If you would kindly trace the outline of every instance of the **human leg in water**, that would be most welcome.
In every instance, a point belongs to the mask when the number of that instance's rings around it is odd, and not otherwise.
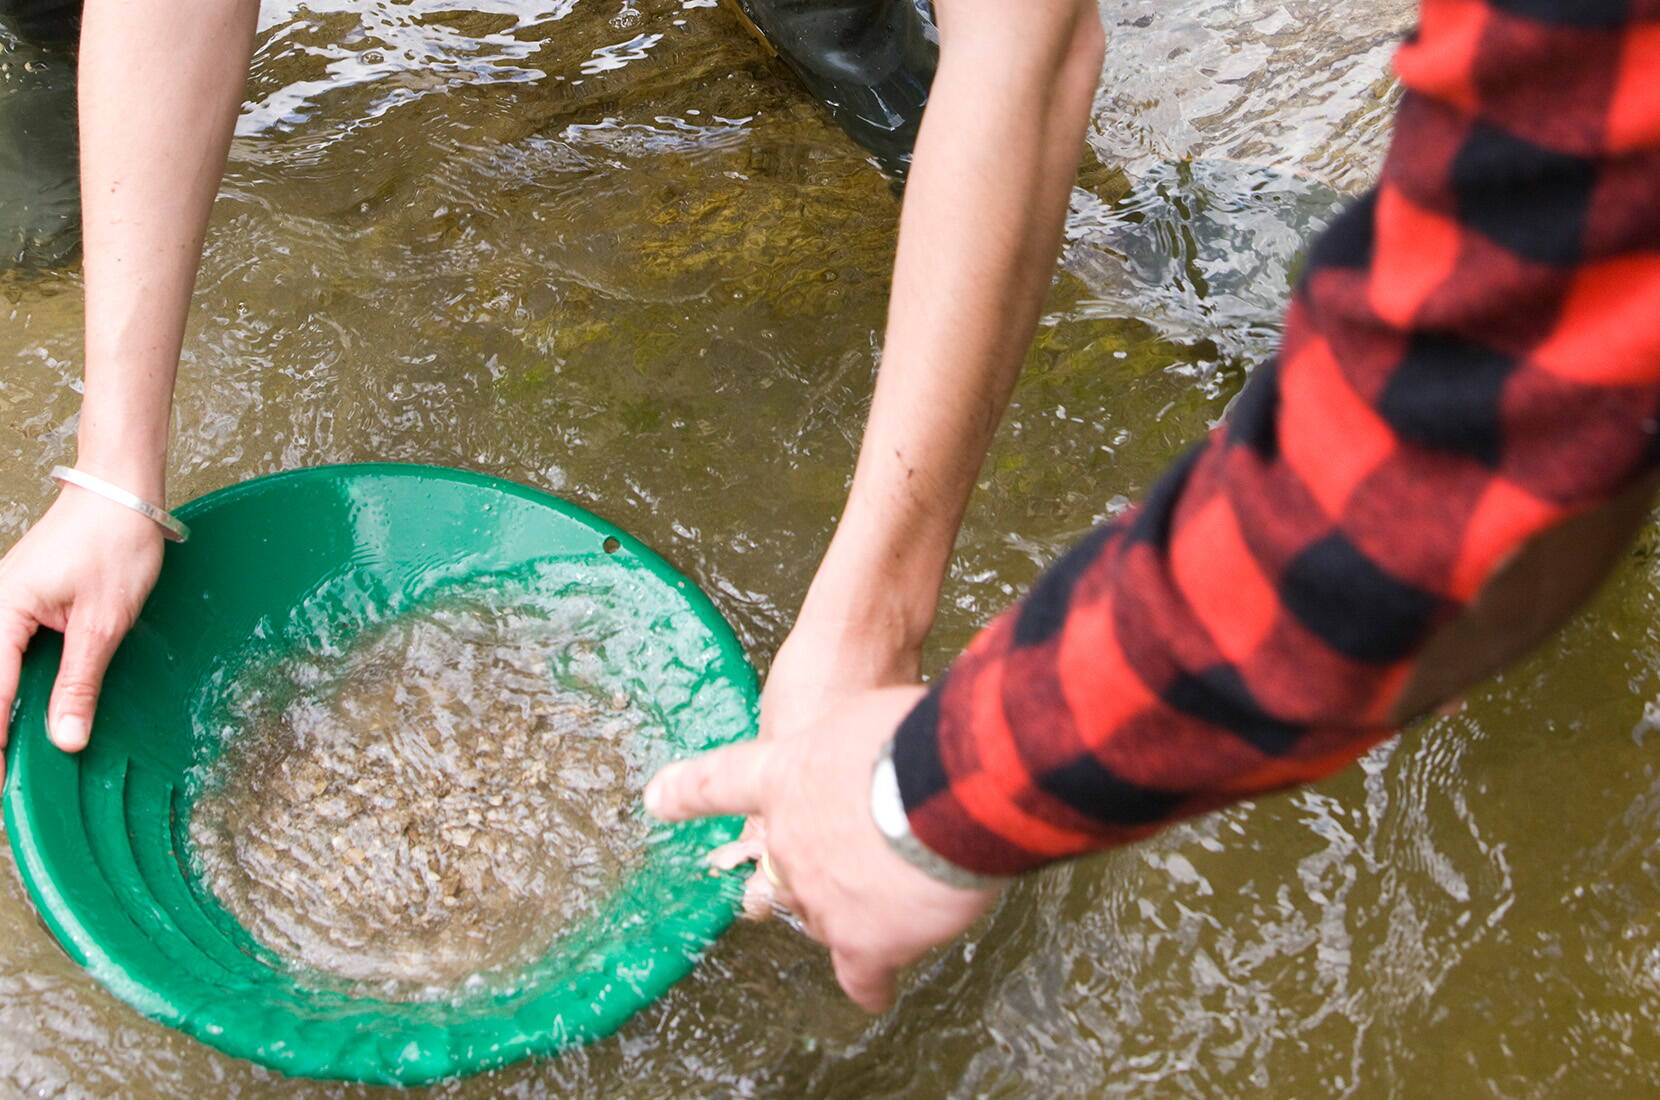
[[[0,272],[14,268],[45,269],[71,261],[80,241],[73,44],[78,32],[80,0],[0,0]]]
[[[731,0],[851,138],[875,155],[886,171],[902,176],[907,168],[938,60],[938,41],[928,0]]]

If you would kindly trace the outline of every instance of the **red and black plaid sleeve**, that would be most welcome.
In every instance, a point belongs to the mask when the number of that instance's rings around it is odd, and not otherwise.
[[[1419,25],[1395,61],[1405,92],[1379,185],[1318,239],[1289,312],[1281,354],[1258,369],[1223,425],[1166,473],[1140,508],[1091,534],[973,642],[898,729],[893,750],[902,794],[916,836],[956,865],[1004,875],[1149,834],[1172,820],[1322,776],[1350,762],[1383,737],[1416,655],[1524,541],[1630,487],[1660,455],[1660,0],[1424,0]]]

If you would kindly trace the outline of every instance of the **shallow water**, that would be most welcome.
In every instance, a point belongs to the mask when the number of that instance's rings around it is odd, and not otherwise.
[[[268,8],[246,114],[212,229],[179,397],[173,499],[297,464],[387,458],[462,465],[556,490],[639,534],[707,589],[760,660],[780,642],[840,506],[876,359],[896,205],[885,183],[715,6],[696,0],[582,0],[490,6],[333,3]],[[976,938],[920,965],[895,1013],[869,1022],[839,1000],[823,956],[784,927],[738,927],[694,975],[610,1041],[560,1059],[435,1088],[439,1097],[1652,1096],[1660,1050],[1660,781],[1652,726],[1660,717],[1659,592],[1651,532],[1587,615],[1452,717],[1426,724],[1327,784],[1222,813],[1134,848],[1036,876],[1011,892]],[[1111,0],[1103,7],[1112,40],[1060,279],[960,540],[931,653],[932,668],[1092,523],[1144,490],[1161,466],[1219,415],[1275,329],[1302,235],[1375,170],[1388,118],[1387,58],[1411,5]],[[0,1093],[87,1096],[362,1096],[371,1090],[281,1080],[138,1018],[61,957],[8,874],[0,875]],[[71,454],[80,340],[77,277],[7,282],[0,305],[0,531],[14,538],[51,497],[38,472]]]
[[[441,605],[395,616],[340,646],[316,646],[236,676],[231,696],[213,709],[189,823],[192,859],[203,884],[258,941],[298,968],[302,984],[397,1000],[453,998],[512,981],[617,888],[640,859],[646,831],[635,809],[644,779],[639,756],[647,718],[627,695],[579,674],[605,639],[571,632],[555,614],[481,593],[449,595]]]

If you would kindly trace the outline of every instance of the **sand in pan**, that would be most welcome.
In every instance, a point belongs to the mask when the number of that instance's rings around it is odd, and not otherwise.
[[[193,859],[204,883],[257,939],[320,980],[378,984],[375,994],[399,999],[431,997],[480,972],[508,973],[537,960],[560,935],[614,888],[642,849],[643,827],[635,810],[641,778],[630,748],[644,719],[626,696],[552,680],[548,670],[556,645],[581,650],[587,642],[524,637],[513,616],[466,605],[395,619],[338,657],[296,660],[240,706],[245,723],[210,768],[189,822]]]

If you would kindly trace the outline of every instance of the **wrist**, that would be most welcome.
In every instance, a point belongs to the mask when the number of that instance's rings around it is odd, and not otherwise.
[[[152,552],[166,544],[163,528],[146,516],[74,485],[60,486],[59,496],[28,534],[38,532],[45,538],[54,530],[80,533],[96,530],[96,537],[88,546],[100,555],[111,554],[120,557]]]
[[[73,468],[121,488],[162,508],[166,508],[164,464],[144,456],[119,452],[106,452],[80,447]]]
[[[188,538],[189,528],[161,506],[118,485],[74,467],[56,466],[50,473],[50,478],[66,487],[82,491],[139,516],[155,525],[170,541],[183,542]]]
[[[936,547],[919,545],[923,539],[908,540],[844,517],[810,584],[798,616],[798,622],[901,650],[920,651],[935,619],[941,583],[950,547],[947,540],[943,553]]]
[[[887,653],[897,662],[916,666],[933,620],[933,601],[923,605],[897,583],[887,583],[866,573],[849,579],[827,576],[820,570],[801,605],[792,632],[812,635],[820,644],[834,648],[853,647]],[[914,679],[914,670],[905,679]]]
[[[173,360],[157,360],[147,354],[118,357],[112,354],[97,355],[87,352],[84,393],[77,436],[76,468],[163,504],[173,381]]]
[[[75,468],[128,490],[165,507],[166,424],[158,429],[122,423],[119,419],[99,417],[96,407],[83,406],[82,419],[77,438]]]

